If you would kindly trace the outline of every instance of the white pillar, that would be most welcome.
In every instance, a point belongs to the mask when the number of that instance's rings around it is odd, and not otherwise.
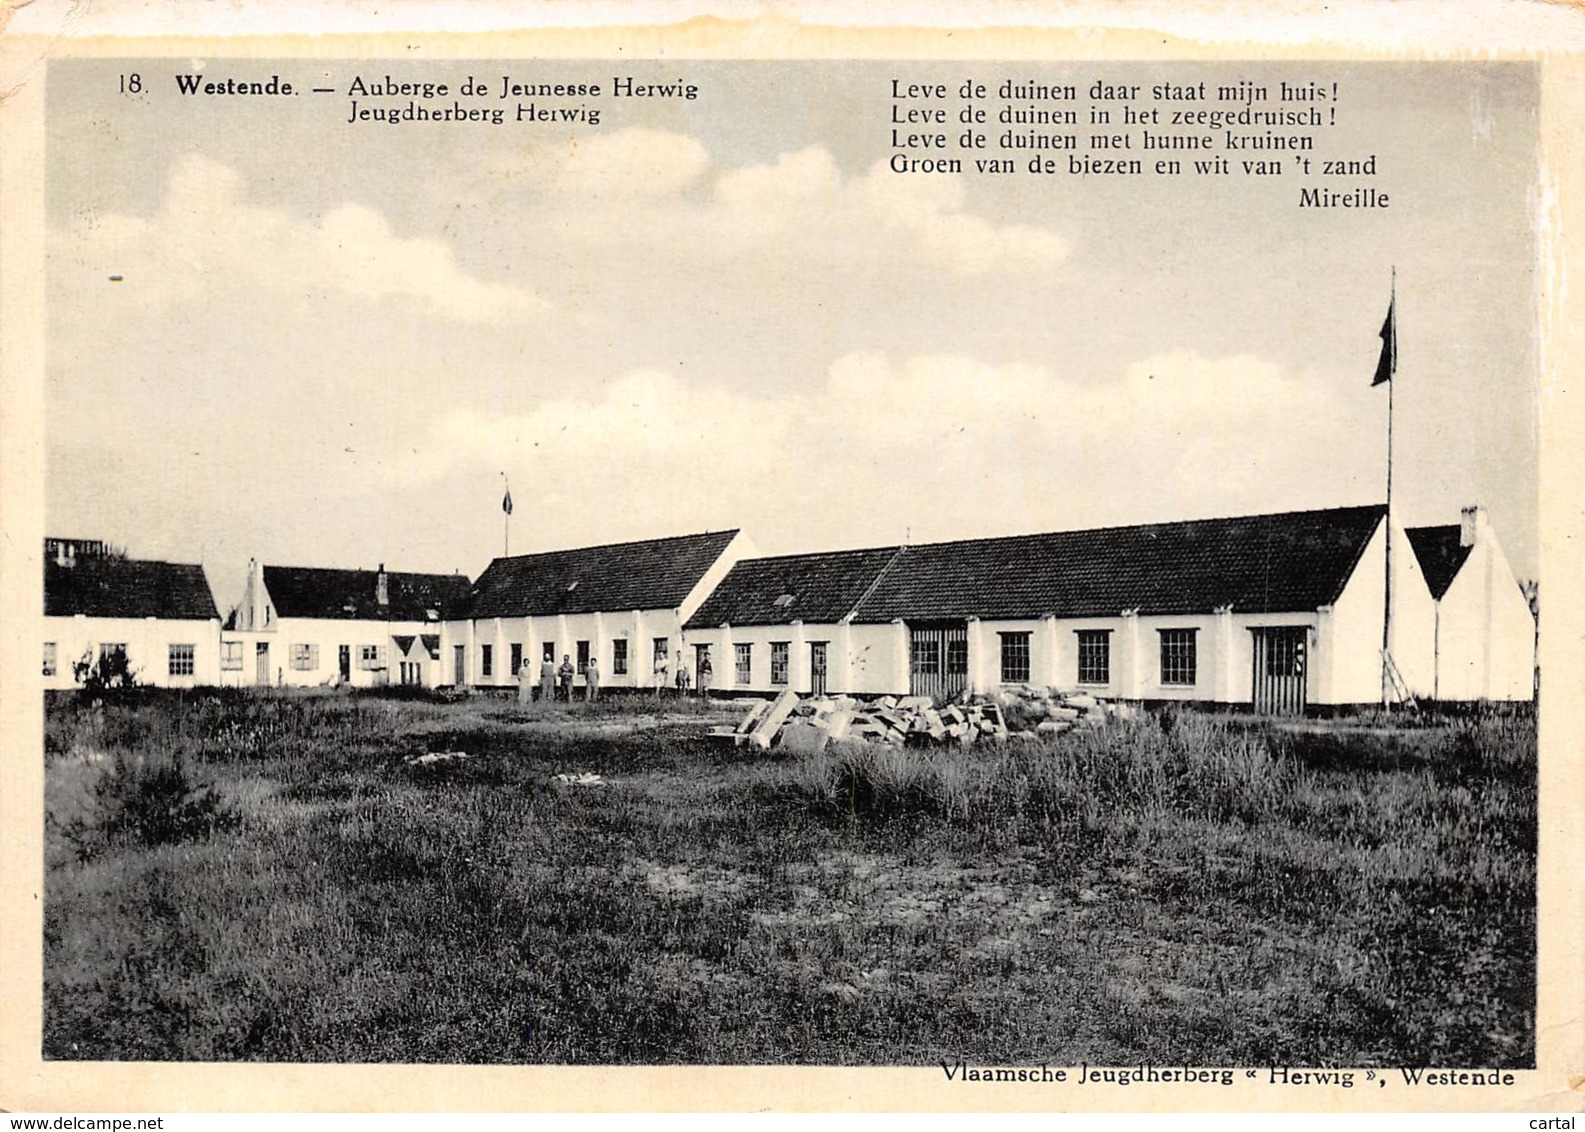
[[[1143,699],[1140,674],[1141,650],[1138,610],[1123,610],[1122,623],[1119,629],[1115,660],[1117,667],[1117,695],[1124,699]]]
[[[831,648],[835,655],[828,658],[828,685],[839,694],[851,694],[854,687],[852,664],[852,638],[851,623],[846,618],[838,623]]]
[[[910,688],[910,658],[909,651],[910,637],[907,625],[902,619],[894,619],[891,623],[894,627],[894,658],[892,683],[898,695],[907,695]]]
[[[1048,613],[1042,616],[1040,623],[1041,658],[1038,679],[1034,670],[1030,673],[1033,682],[1049,687],[1060,687],[1058,632],[1056,616]]]
[[[1214,703],[1234,703],[1233,655],[1235,650],[1234,631],[1230,605],[1215,609],[1211,646],[1213,650],[1213,668],[1210,695]]]

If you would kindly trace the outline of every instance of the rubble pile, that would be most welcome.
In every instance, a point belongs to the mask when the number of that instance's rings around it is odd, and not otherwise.
[[[1087,692],[1013,684],[990,694],[965,694],[939,708],[930,696],[882,696],[870,702],[844,696],[819,696],[802,699],[790,689],[773,701],[754,701],[738,725],[717,727],[712,734],[719,741],[766,750],[774,746],[793,751],[815,751],[836,740],[902,745],[971,744],[984,741],[1005,741],[1011,737],[1056,735],[1075,727],[1099,726],[1111,718],[1126,716],[1131,710],[1127,705],[1107,702]]]

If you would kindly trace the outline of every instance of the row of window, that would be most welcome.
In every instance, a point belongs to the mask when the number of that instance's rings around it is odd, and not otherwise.
[[[194,644],[182,643],[168,645],[167,671],[170,677],[195,675],[196,648]],[[58,670],[58,652],[56,642],[44,642],[43,651],[42,676],[54,677]],[[110,642],[99,644],[98,655],[101,661],[114,657],[125,660],[127,648],[125,643]]]
[[[612,641],[612,661],[610,671],[612,675],[626,675],[629,671],[628,639],[619,638]],[[493,677],[495,652],[493,644],[480,644],[480,679]],[[579,676],[586,673],[591,655],[591,642],[583,640],[575,642],[576,665]],[[507,675],[519,673],[524,665],[524,644],[514,641],[510,646],[510,665]],[[658,665],[665,660],[669,651],[669,638],[655,638],[653,644],[655,660]],[[544,641],[542,645],[542,661],[557,662],[556,641]]]
[[[1160,684],[1164,686],[1193,686],[1197,681],[1196,629],[1192,628],[1159,629]],[[1077,630],[1077,682],[1088,685],[1105,685],[1110,683],[1110,630]],[[1030,632],[1009,632],[1001,634],[1001,655],[1000,678],[1003,683],[1024,683],[1030,680]],[[967,672],[966,641],[948,641],[948,674]],[[937,648],[939,642],[919,642]],[[933,673],[939,670],[932,666],[928,671]],[[960,647],[962,651],[961,659],[957,655]]]

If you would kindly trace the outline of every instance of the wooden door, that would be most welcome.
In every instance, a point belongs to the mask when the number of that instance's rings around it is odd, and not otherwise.
[[[260,686],[267,686],[271,685],[270,672],[269,647],[268,642],[256,642],[256,684]]]
[[[967,686],[968,660],[967,630],[964,622],[910,624],[910,695],[930,695],[938,705],[946,703],[964,691]]]
[[[350,682],[351,674],[351,645],[343,644],[338,647],[338,666],[340,680],[344,683]]]
[[[466,683],[466,645],[455,645],[453,649],[454,661],[453,665],[454,673],[453,685],[460,688]]]
[[[817,696],[827,694],[827,642],[809,642],[810,662],[810,694]]]
[[[1302,714],[1306,706],[1306,645],[1308,630],[1304,626],[1252,627],[1253,645],[1253,707],[1257,713],[1287,715]]]

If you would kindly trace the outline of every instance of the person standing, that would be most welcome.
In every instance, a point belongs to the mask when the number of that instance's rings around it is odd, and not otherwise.
[[[573,687],[576,670],[568,654],[564,654],[563,661],[558,670],[560,685],[560,697],[568,703],[572,702]]]
[[[546,654],[543,659],[540,670],[540,684],[539,697],[542,702],[551,702],[555,695],[556,667],[552,655]]]
[[[658,701],[669,683],[669,662],[667,653],[663,651],[656,651],[653,668],[654,692]]]
[[[676,661],[677,670],[675,679],[677,692],[680,699],[688,697],[691,680],[691,673],[680,651]]]
[[[699,652],[697,667],[697,677],[698,693],[701,700],[706,697],[713,670],[708,647]]]
[[[591,654],[585,667],[586,691],[586,700],[590,702],[599,700],[600,684],[600,671],[597,657]]]
[[[533,677],[530,662],[525,659],[519,665],[516,675],[518,683],[518,703],[527,703],[531,701],[533,692]]]

